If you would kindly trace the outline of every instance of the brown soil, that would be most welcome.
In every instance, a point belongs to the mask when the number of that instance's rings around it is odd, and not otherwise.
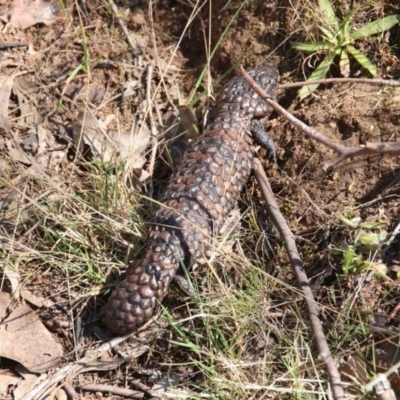
[[[115,116],[107,128],[130,132],[133,120],[139,126],[150,125],[146,109],[147,62],[154,61],[152,89],[155,93],[153,122],[159,132],[167,129],[175,119],[178,105],[192,106],[201,122],[209,101],[220,85],[234,74],[233,69],[238,65],[252,66],[266,63],[276,65],[281,74],[281,83],[302,80],[303,60],[286,39],[307,40],[301,34],[306,22],[297,16],[305,11],[298,5],[294,10],[291,1],[253,1],[242,7],[242,2],[207,1],[190,23],[189,18],[194,9],[188,2],[170,1],[154,3],[151,14],[146,2],[119,1],[120,10],[127,10],[124,20],[138,48],[137,55],[129,48],[115,17],[103,2],[67,2],[61,18],[54,25],[40,25],[21,31],[14,28],[0,32],[1,42],[28,42],[35,51],[15,47],[6,51],[0,65],[1,75],[20,72],[34,89],[32,98],[37,114],[36,123],[42,123],[56,139],[50,152],[61,150],[64,156],[57,162],[39,163],[58,185],[88,201],[95,198],[101,211],[105,205],[95,189],[102,191],[101,172],[94,181],[89,173],[102,170],[87,162],[93,150],[85,143],[84,158],[76,155],[77,140],[71,130],[79,113],[90,108],[100,121]],[[332,353],[355,357],[372,373],[371,349],[373,340],[384,341],[385,336],[371,332],[362,340],[359,331],[346,340],[346,321],[339,318],[348,298],[355,299],[347,317],[368,324],[377,314],[386,316],[383,328],[397,330],[399,318],[396,312],[400,294],[398,275],[398,239],[382,254],[383,243],[375,252],[359,253],[363,260],[371,259],[386,266],[384,278],[376,278],[359,266],[346,274],[343,270],[343,251],[355,243],[357,230],[343,222],[343,217],[384,224],[373,233],[385,231],[390,236],[400,222],[400,192],[398,159],[379,156],[347,160],[329,172],[322,170],[322,163],[335,156],[332,151],[310,139],[283,118],[273,113],[268,129],[277,147],[278,165],[267,162],[264,150],[259,151],[280,206],[294,234],[302,238],[298,244],[316,296],[325,311],[321,313],[331,343],[339,343]],[[372,142],[400,141],[400,88],[347,84],[322,85],[315,95],[299,102],[295,90],[279,91],[279,103],[295,116],[333,140],[350,147]],[[110,222],[105,217],[102,229],[98,229],[92,203],[82,214],[81,229],[92,232],[81,241],[94,262],[108,267],[98,275],[118,279],[112,273],[117,262],[138,258],[143,250],[145,229],[153,209],[151,202],[138,196],[139,190],[148,194],[148,186],[139,181],[142,171],[148,168],[149,154],[145,154],[145,164],[138,166],[133,162],[124,180],[119,199],[107,210]],[[297,297],[285,285],[296,285],[280,240],[270,226],[256,182],[251,179],[239,206],[244,218],[241,235],[232,252],[244,254],[283,284],[266,294],[284,317],[279,319],[280,329],[292,330],[297,326],[285,305]],[[199,398],[209,378],[204,371],[187,366],[199,353],[170,345],[180,334],[167,326],[157,339],[147,339],[151,350],[119,371],[88,373],[85,380],[140,389],[143,383],[149,389],[173,379]],[[51,250],[41,243],[53,232],[68,232],[57,220],[51,221],[31,210],[27,198],[20,193],[7,206],[1,205],[0,216],[4,237],[13,234],[18,245],[13,251],[5,246],[2,252],[12,260],[24,255],[24,245],[42,252]],[[21,274],[27,277],[27,288],[47,298],[54,293],[77,304],[76,315],[85,312],[86,322],[95,319],[106,297],[104,279],[74,283],[74,291],[69,298],[64,276],[48,272],[48,266],[28,258]],[[379,68],[381,77],[396,73],[395,52],[388,54],[386,42],[373,40],[362,43],[363,50]],[[7,153],[7,163],[0,164],[4,179],[0,187],[0,201],[10,195],[11,182],[33,167]],[[162,144],[156,162],[154,180],[156,197],[163,188],[170,172],[170,163]],[[14,92],[10,101],[9,120],[19,139],[29,138],[29,126],[19,124],[18,100]],[[167,308],[174,310],[176,321],[190,315],[191,302],[173,294],[166,299]],[[221,279],[246,290],[247,271],[238,267],[219,272]],[[35,199],[46,189],[40,174],[28,175],[25,189],[28,198]],[[208,268],[199,265],[191,277],[211,298],[216,286],[204,281]],[[256,346],[262,339],[250,332],[246,340],[248,361],[261,362],[264,356],[259,354]],[[81,70],[71,84],[66,82],[72,71],[84,62],[83,38],[87,39],[91,64],[90,73]],[[54,333],[62,343],[66,354],[77,348],[71,335],[56,329]],[[53,193],[57,215],[72,215],[76,211]],[[364,6],[360,12],[358,24],[380,18],[378,11]],[[254,397],[244,390],[236,398],[291,398],[259,391]],[[133,96],[123,101],[119,97],[128,81],[137,81]],[[92,323],[88,323],[81,347],[93,345]],[[8,136],[0,126],[0,152],[6,153]],[[272,375],[285,374],[285,368],[277,358]],[[345,361],[343,369],[352,378],[363,380]],[[23,207],[24,221],[17,224],[13,221],[19,207]],[[246,371],[248,377],[257,376],[255,383],[259,384],[260,371],[254,368]],[[270,236],[268,250],[263,247],[263,225]],[[389,45],[398,39],[399,28],[392,30]],[[97,392],[78,398],[97,399],[104,395]],[[378,363],[386,370],[392,362],[381,358]],[[215,47],[209,70],[201,76]],[[303,305],[292,306],[304,317]],[[365,347],[357,356],[355,342]],[[145,399],[153,398],[154,393],[143,391]],[[130,228],[132,220],[140,222],[139,228]],[[214,398],[227,398],[234,395],[223,393]],[[393,12],[394,6],[388,4],[384,12]],[[100,294],[94,302],[90,289]],[[2,370],[13,369],[14,365],[5,364]],[[37,228],[42,222],[49,230]],[[257,229],[251,224],[255,214]],[[112,176],[119,167],[112,165]],[[109,398],[123,398],[117,395],[103,396]],[[4,290],[10,290],[4,278]],[[268,312],[259,319],[268,320]],[[282,339],[274,335],[275,344]],[[121,227],[116,233],[114,223]],[[110,261],[103,258],[110,253]]]

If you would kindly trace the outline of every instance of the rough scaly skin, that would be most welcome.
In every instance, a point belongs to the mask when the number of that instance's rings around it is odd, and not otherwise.
[[[147,251],[142,259],[128,268],[125,278],[114,291],[103,311],[104,315],[103,321],[112,333],[125,334],[133,331],[145,323],[153,316],[158,304],[164,297],[181,263],[190,266],[206,252],[213,236],[217,233],[237,201],[241,191],[250,176],[253,157],[253,141],[249,128],[250,120],[263,118],[270,114],[271,110],[248,86],[240,77],[235,77],[224,86],[218,96],[212,118],[204,132],[185,154],[183,160],[174,173],[161,200],[162,204],[155,215],[149,232]],[[274,99],[279,73],[275,68],[265,66],[248,70],[249,75]]]

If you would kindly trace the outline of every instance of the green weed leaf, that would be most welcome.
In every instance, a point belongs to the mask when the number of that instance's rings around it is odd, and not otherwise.
[[[346,51],[342,51],[341,53],[340,62],[339,67],[340,65],[340,69],[342,76],[347,77],[349,76],[350,72],[350,61],[348,55]]]
[[[299,42],[293,42],[292,45],[294,48],[301,51],[312,52],[324,51],[329,50],[329,45],[324,42],[311,43]]]
[[[331,32],[326,28],[322,26],[318,25],[318,27],[322,32],[325,36],[328,41],[333,45],[337,45],[337,39],[336,35]]]
[[[393,27],[396,23],[400,22],[400,14],[395,14],[397,15],[392,15],[372,22],[365,25],[350,35],[352,39],[355,40],[359,39],[363,37],[367,37],[372,35],[386,31]]]
[[[386,225],[386,224],[379,222],[364,222],[360,224],[361,229],[362,228],[369,229],[380,229],[385,227]]]
[[[353,246],[348,246],[343,254],[342,267],[343,271],[345,275],[349,275],[350,273],[354,272],[356,263],[358,262],[358,258],[355,252],[355,250]]]
[[[339,26],[339,22],[336,16],[331,4],[329,0],[318,0],[318,4],[321,11],[326,20],[329,25],[330,26],[336,30],[337,30]]]
[[[345,215],[340,215],[340,221],[345,223],[347,225],[353,228],[357,228],[359,226],[361,219],[360,217],[356,217],[352,219],[351,220],[344,216]]]
[[[318,66],[308,80],[317,80],[325,78],[336,55],[340,57],[340,70],[342,75],[346,77],[350,75],[350,62],[349,57],[351,56],[366,70],[374,77],[377,75],[377,69],[369,59],[357,49],[353,45],[356,40],[365,37],[386,31],[396,24],[400,22],[400,14],[393,15],[385,17],[367,24],[351,34],[352,21],[358,10],[354,9],[340,21],[336,16],[330,0],[318,0],[319,11],[322,16],[324,21],[323,25],[317,25],[324,37],[323,41],[312,43],[296,42],[292,44],[295,49],[311,53],[325,53],[326,57]],[[305,86],[299,91],[300,100],[306,97],[318,87],[318,83],[313,85]]]
[[[312,74],[309,79],[310,81],[315,80],[324,79],[326,76],[329,70],[335,56],[335,53],[328,53],[325,58],[318,66]],[[319,85],[318,84],[314,84],[314,85],[303,86],[301,90],[299,92],[300,99],[304,99],[306,97],[311,93],[316,90],[316,89]]]
[[[357,10],[353,10],[350,14],[346,16],[340,24],[339,26],[340,46],[345,46],[353,41],[352,37],[348,34],[350,34],[350,23],[353,19],[357,12]]]
[[[353,46],[347,46],[346,50],[350,53],[363,68],[369,71],[372,76],[374,77],[378,74],[376,68],[366,56]]]
[[[366,232],[362,230],[361,229],[357,236],[357,240],[356,244],[357,246],[361,246],[365,249],[369,251],[376,251],[378,247],[381,243],[385,241],[386,237],[385,233],[380,234],[371,232]]]

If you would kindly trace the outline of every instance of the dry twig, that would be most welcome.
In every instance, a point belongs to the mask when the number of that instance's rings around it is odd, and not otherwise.
[[[115,17],[120,25],[121,29],[125,35],[134,55],[140,54],[140,50],[133,40],[123,20],[122,15],[119,11],[117,6],[114,2],[113,0],[108,0],[109,3],[111,7]]]
[[[153,174],[157,152],[158,142],[157,133],[157,129],[155,124],[153,118],[151,110],[152,101],[151,90],[151,83],[153,74],[154,66],[154,62],[150,61],[148,64],[147,79],[147,91],[146,89],[147,97],[147,112],[146,112],[149,117],[151,130],[151,135],[152,147],[148,170],[150,178],[149,187],[149,197],[153,199],[153,191],[154,193],[153,184]]]
[[[0,43],[0,50],[11,48],[20,47],[28,47],[28,43],[24,42],[2,42],[4,43]]]
[[[400,368],[400,362],[399,362],[389,368],[387,372],[380,374],[378,374],[376,378],[365,387],[366,392],[370,391],[374,388],[377,395],[380,400],[395,400],[396,397],[388,379],[389,376],[394,373],[398,373],[398,369]]]
[[[323,169],[327,171],[331,169],[338,164],[348,158],[376,154],[381,154],[400,155],[400,142],[372,143],[367,143],[363,146],[357,147],[347,147],[333,141],[314,129],[310,127],[295,117],[268,96],[263,89],[252,80],[242,66],[240,66],[237,71],[251,88],[261,97],[277,112],[309,136],[314,139],[337,152],[339,155],[328,161],[323,164]]]
[[[319,308],[313,296],[312,291],[299,254],[297,250],[293,234],[290,229],[281,213],[277,204],[265,173],[259,160],[255,159],[253,165],[254,172],[259,186],[267,205],[268,211],[283,240],[293,269],[300,289],[303,293],[306,306],[309,315],[311,327],[314,335],[315,341],[319,354],[319,359],[324,362],[326,370],[328,374],[333,394],[334,400],[345,399],[344,392],[339,373],[336,367],[328,346],[323,330],[321,322],[318,317],[319,312]]]
[[[79,396],[75,389],[70,383],[66,382],[63,386],[63,389],[67,396],[68,400],[78,400],[79,398]]]
[[[325,78],[327,79],[315,80],[311,80],[299,82],[290,83],[279,85],[279,89],[286,89],[308,85],[318,84],[339,83],[345,83],[368,84],[380,86],[385,86],[400,87],[400,81],[380,79],[356,78]]]
[[[87,384],[80,387],[81,391],[82,390],[93,392],[100,392],[108,394],[113,394],[118,396],[122,396],[128,398],[141,399],[144,397],[144,393],[139,391],[132,390],[127,388],[122,388],[110,385],[100,384]]]

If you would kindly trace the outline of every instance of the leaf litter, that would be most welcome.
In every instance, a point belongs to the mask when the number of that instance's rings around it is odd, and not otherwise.
[[[145,100],[141,104],[136,102],[144,92],[141,84],[136,85],[134,95],[128,100],[124,98],[118,113],[110,112],[112,102],[123,97],[110,92],[104,82],[102,70],[93,69],[90,75],[101,78],[90,82],[77,76],[72,80],[61,81],[53,88],[47,89],[45,76],[54,73],[54,68],[43,68],[41,77],[36,76],[26,68],[21,72],[13,71],[13,50],[3,51],[0,66],[11,70],[0,69],[0,188],[0,252],[13,261],[8,268],[7,261],[1,263],[1,269],[4,274],[0,306],[0,358],[11,360],[17,365],[12,376],[0,372],[0,395],[9,395],[11,387],[14,399],[23,398],[44,378],[38,374],[49,371],[59,364],[64,353],[61,344],[43,323],[38,315],[57,308],[54,302],[40,294],[48,291],[27,290],[24,283],[26,271],[21,274],[14,257],[33,260],[39,254],[30,242],[38,228],[38,222],[31,224],[32,215],[29,206],[44,201],[63,201],[63,190],[69,182],[64,170],[67,163],[74,159],[84,163],[93,161],[111,165],[123,163],[127,174],[138,188],[149,179],[149,175],[145,168],[150,140],[150,131],[139,114],[132,120],[130,107],[126,103],[137,103],[137,110],[146,111]],[[8,28],[26,29],[37,23],[51,24],[54,20],[46,12],[52,11],[50,2],[35,2],[14,1],[0,19],[6,22]],[[103,361],[92,360],[90,364],[81,368],[81,372],[114,370],[131,359],[126,357],[112,361],[107,357]],[[37,56],[31,44],[17,49],[21,59],[32,60]],[[15,41],[17,37],[28,40],[30,36],[28,29],[26,34],[1,32],[0,39],[5,42]],[[45,185],[43,192],[36,192],[35,183],[47,176],[51,176],[50,187]],[[67,229],[69,237],[79,241],[81,236],[75,234],[73,229]],[[134,74],[137,84],[141,75],[135,67]],[[30,229],[21,229],[21,220],[28,224]],[[126,352],[137,358],[138,352],[133,349]],[[103,106],[111,102],[106,112],[99,111]],[[66,336],[74,342],[73,338],[67,329]],[[49,31],[47,35],[50,39],[54,35]],[[142,347],[140,353],[147,349]]]
[[[54,339],[50,332],[44,326],[33,310],[25,304],[20,304],[10,312],[0,325],[0,340],[2,344],[0,348],[0,356],[16,361],[23,365],[27,370],[37,373],[44,372],[60,363],[62,354],[62,348]],[[1,310],[0,314],[4,314],[5,310]]]
[[[42,23],[48,25],[53,24],[56,20],[58,12],[58,8],[51,1],[43,0],[13,0],[9,7],[0,17],[3,22],[7,23],[8,26],[24,30],[34,25]]]
[[[117,157],[126,162],[131,156],[134,160],[129,164],[133,168],[142,168],[146,161],[145,153],[149,143],[150,137],[148,129],[144,128],[140,129],[136,132],[123,132],[108,130],[107,125],[116,117],[113,115],[108,115],[105,121],[101,121],[94,116],[89,109],[85,112],[80,112],[78,116],[72,123],[72,127],[74,142],[77,150],[83,154],[84,144],[88,145],[94,157],[100,159],[104,162],[110,162]]]

